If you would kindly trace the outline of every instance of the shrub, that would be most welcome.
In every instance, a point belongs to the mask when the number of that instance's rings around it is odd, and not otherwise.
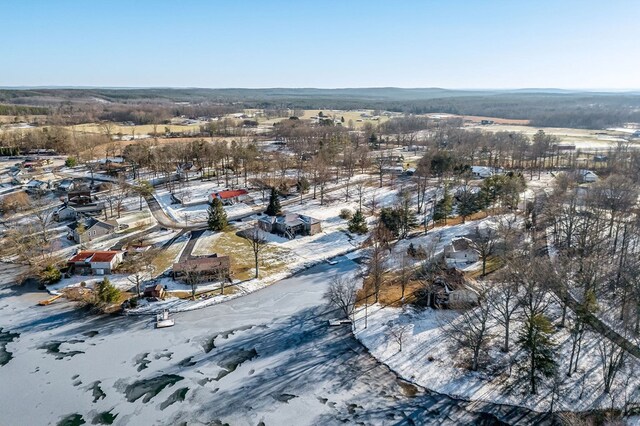
[[[353,214],[351,210],[346,208],[345,208],[340,211],[339,216],[341,219],[348,220],[352,218]]]
[[[21,211],[23,211],[30,207],[31,201],[29,197],[24,191],[9,194],[0,200],[0,213],[7,214],[15,213]]]
[[[120,296],[120,290],[116,288],[113,284],[111,284],[109,279],[105,277],[103,280],[97,283],[94,290],[97,303],[100,304],[111,304],[115,303],[119,300]]]
[[[77,161],[76,158],[72,157],[68,157],[65,161],[65,166],[68,167],[74,167],[77,165]]]
[[[40,274],[40,281],[42,285],[48,285],[56,283],[60,281],[62,277],[62,275],[59,269],[52,265],[48,265]]]
[[[368,232],[368,227],[364,216],[361,211],[362,210],[357,210],[351,219],[348,224],[348,228],[349,232],[360,234],[364,234]]]

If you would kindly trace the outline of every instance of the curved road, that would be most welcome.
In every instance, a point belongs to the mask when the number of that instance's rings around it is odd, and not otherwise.
[[[0,328],[21,335],[7,346],[13,357],[0,371],[0,411],[6,424],[45,424],[75,415],[90,423],[105,412],[116,415],[115,424],[222,424],[242,425],[425,424],[544,424],[550,422],[549,416],[518,408],[465,402],[426,392],[399,381],[395,375],[366,352],[346,328],[329,327],[326,321],[334,316],[321,300],[333,273],[355,273],[358,265],[343,258],[334,266],[323,264],[247,296],[201,310],[176,314],[174,328],[153,330],[153,320],[147,318],[93,317],[65,302],[44,308],[33,306],[40,294],[0,292]]]

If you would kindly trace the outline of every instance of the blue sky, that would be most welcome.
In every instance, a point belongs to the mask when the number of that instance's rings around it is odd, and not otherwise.
[[[379,86],[467,88],[517,88],[530,87],[640,89],[640,0],[502,0],[401,0],[371,1],[346,0],[300,1],[256,0],[196,1],[0,0],[0,86],[29,86],[40,85],[146,87],[368,87]]]

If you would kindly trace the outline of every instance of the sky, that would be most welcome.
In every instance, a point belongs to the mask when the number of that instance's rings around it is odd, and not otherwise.
[[[248,0],[201,1],[91,0],[0,0],[0,86],[194,87],[226,88],[307,87],[327,88],[354,87],[531,88],[600,89],[640,89],[640,0],[386,0],[324,0],[320,1]]]

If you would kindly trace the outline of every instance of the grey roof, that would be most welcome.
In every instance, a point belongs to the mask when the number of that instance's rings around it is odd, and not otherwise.
[[[95,226],[96,226],[108,229],[115,229],[115,225],[102,221],[96,219],[88,216],[89,217],[84,217],[72,224],[67,226],[73,230],[75,230],[82,223],[87,231]]]

